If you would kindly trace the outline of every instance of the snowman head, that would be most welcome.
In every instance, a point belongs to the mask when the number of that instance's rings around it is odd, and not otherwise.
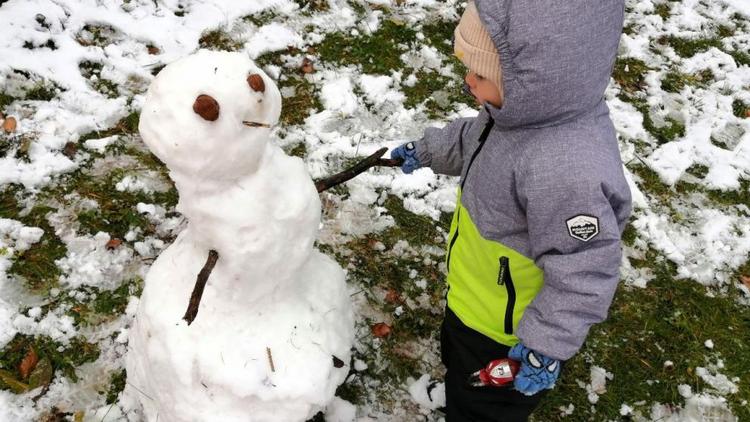
[[[268,142],[270,127],[277,123],[281,109],[281,95],[272,80],[244,54],[203,50],[170,64],[161,71],[150,86],[140,117],[139,130],[144,141],[155,155],[173,171],[183,177],[219,181],[236,179],[256,172]]]

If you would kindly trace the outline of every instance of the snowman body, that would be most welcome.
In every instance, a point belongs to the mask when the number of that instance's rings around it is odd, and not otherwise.
[[[320,200],[302,159],[285,155],[281,149],[269,143],[269,126],[278,120],[281,98],[272,81],[242,54],[201,51],[164,68],[150,87],[141,116],[140,130],[146,144],[168,167],[180,195],[177,210],[187,217],[188,225],[157,259],[149,271],[129,339],[129,350],[126,360],[128,380],[127,394],[137,398],[148,421],[304,421],[325,407],[348,372],[349,353],[353,340],[353,318],[342,269],[332,260],[313,248],[320,220]],[[206,285],[197,316],[190,326],[183,319],[196,279],[212,249],[220,255]],[[199,96],[208,96],[219,107],[208,112],[197,106]],[[258,77],[263,78],[262,90],[258,90]]]

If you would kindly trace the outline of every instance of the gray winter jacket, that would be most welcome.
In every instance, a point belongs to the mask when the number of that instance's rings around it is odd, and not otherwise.
[[[579,350],[592,324],[605,320],[618,282],[621,257],[621,235],[631,210],[631,195],[623,173],[615,132],[603,96],[611,74],[622,26],[624,5],[622,0],[588,0],[548,1],[476,0],[480,16],[499,52],[503,71],[504,99],[502,109],[487,105],[476,118],[455,120],[442,129],[430,128],[415,146],[419,161],[439,173],[461,176],[461,188],[449,244],[448,306],[468,325],[506,345],[521,341],[528,347],[556,359],[568,359]],[[491,259],[499,260],[494,274],[486,270]],[[476,231],[481,240],[470,240],[471,229]],[[484,299],[493,295],[504,299],[493,302]]]

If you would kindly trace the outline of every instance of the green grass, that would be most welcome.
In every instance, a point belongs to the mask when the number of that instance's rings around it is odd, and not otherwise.
[[[75,181],[75,191],[84,198],[94,199],[98,204],[98,208],[83,211],[78,214],[78,222],[80,226],[80,232],[93,235],[100,231],[109,233],[111,237],[122,239],[131,229],[140,228],[144,235],[155,233],[155,228],[144,215],[140,214],[135,208],[138,202],[163,204],[168,207],[173,207],[177,200],[176,190],[170,190],[166,192],[157,192],[150,194],[144,192],[118,191],[115,186],[130,172],[123,169],[116,169],[103,177],[95,178],[82,175]],[[66,192],[57,192],[58,196]]]
[[[652,268],[656,276],[645,289],[619,287],[607,321],[594,327],[580,353],[568,361],[559,384],[544,400],[535,414],[535,421],[558,420],[560,407],[572,403],[576,406],[573,420],[620,420],[619,410],[622,403],[634,404],[644,400],[647,404],[636,408],[648,416],[651,404],[655,402],[678,405],[685,402],[676,389],[679,384],[689,384],[695,393],[711,389],[694,373],[697,366],[705,367],[717,358],[723,359],[726,366],[721,373],[740,376],[739,393],[727,397],[736,416],[742,421],[750,417],[750,408],[741,404],[743,400],[750,400],[750,332],[750,309],[735,302],[736,292],[728,296],[718,297],[707,297],[705,288],[692,280],[675,280],[675,267],[652,251],[645,260],[632,262],[636,266]],[[589,368],[592,363],[601,366],[614,374],[614,378],[607,383],[607,392],[601,396],[594,415],[584,390],[577,385],[576,380],[590,382]],[[716,344],[713,350],[707,349],[703,343],[709,338]],[[673,368],[665,368],[664,363],[667,359],[675,363]],[[659,380],[650,385],[646,380]]]
[[[199,47],[212,50],[227,51],[239,51],[243,45],[242,41],[235,38],[222,29],[213,29],[203,33],[199,39]]]
[[[295,95],[282,99],[282,112],[280,118],[280,122],[285,125],[291,125],[302,124],[307,117],[314,111],[322,109],[322,106],[318,97],[318,88],[307,80],[303,78],[292,77],[280,83],[280,87],[293,87],[295,90]]]
[[[429,371],[439,371],[439,368],[431,368],[418,351],[418,344],[430,343],[437,344],[438,327],[442,318],[441,307],[445,292],[443,276],[437,266],[443,257],[433,257],[433,264],[425,265],[421,256],[408,254],[395,257],[389,250],[399,241],[406,241],[415,246],[430,245],[442,247],[449,216],[445,216],[438,222],[405,210],[399,198],[389,196],[383,204],[396,222],[395,226],[381,233],[369,235],[354,240],[345,245],[346,255],[335,255],[340,263],[349,268],[349,281],[363,287],[359,294],[364,294],[370,305],[384,314],[394,315],[397,307],[401,306],[404,312],[390,322],[392,330],[389,336],[375,341],[369,333],[369,326],[382,321],[370,319],[358,322],[367,334],[359,341],[365,349],[354,350],[354,358],[363,360],[368,366],[366,370],[351,378],[337,390],[337,395],[355,403],[362,403],[368,395],[370,381],[388,379],[391,385],[400,385],[409,377]],[[425,294],[430,305],[427,309],[420,307],[413,309],[404,304],[407,298],[413,298]],[[375,394],[381,402],[392,400],[390,388],[386,387],[370,393]],[[385,300],[374,292],[395,292],[393,301]],[[418,279],[426,279],[425,288],[421,289],[414,283]],[[385,251],[373,249],[376,242],[383,242]],[[413,280],[409,274],[415,270],[418,276]]]
[[[473,97],[465,94],[462,89],[462,81],[457,78],[451,78],[440,75],[435,72],[426,72],[421,70],[416,72],[417,82],[412,86],[402,86],[401,90],[405,95],[404,107],[409,108],[413,108],[420,104],[424,104],[427,112],[428,117],[433,118],[444,116],[455,108],[456,104],[461,103],[471,106],[476,106],[476,102]],[[436,93],[442,92],[443,96],[440,99]]]
[[[25,100],[44,101],[49,101],[56,97],[56,90],[58,89],[55,84],[43,81],[40,81],[35,84],[29,88],[25,91]]]
[[[709,68],[703,71],[696,74],[686,74],[673,70],[666,73],[661,80],[661,88],[667,92],[678,93],[687,86],[702,87],[706,87],[706,82],[711,81],[715,78]]]
[[[52,207],[41,205],[36,205],[26,215],[21,215],[21,208],[17,200],[22,191],[20,187],[11,185],[3,190],[0,194],[0,217],[15,219],[27,226],[41,228],[44,232],[39,242],[35,243],[27,250],[13,257],[11,266],[8,270],[8,274],[22,277],[27,287],[32,290],[41,293],[45,292],[58,285],[58,278],[61,273],[54,261],[66,255],[67,249],[60,239],[55,235],[55,231],[49,224],[46,218],[47,213],[55,211]]]
[[[696,54],[703,52],[715,47],[720,49],[724,46],[719,38],[687,38],[672,36],[668,36],[666,39],[667,44],[671,46],[679,56],[686,58],[692,57]]]
[[[626,57],[624,58],[618,58],[615,63],[612,76],[626,94],[632,94],[636,92],[641,91],[645,88],[645,74],[651,69],[640,59]]]
[[[666,1],[654,5],[655,13],[658,15],[665,21],[670,17],[671,13],[671,6],[670,2]]]
[[[101,72],[103,68],[103,64],[101,63],[88,61],[79,62],[79,69],[83,77],[87,79],[90,85],[98,92],[110,98],[118,98],[120,95],[118,89],[117,84],[110,80],[101,77]],[[95,77],[93,81],[91,77]]]
[[[354,65],[361,66],[364,73],[389,75],[392,70],[396,70],[405,67],[399,56],[411,47],[416,39],[416,33],[414,29],[390,20],[384,20],[377,31],[370,35],[362,35],[354,37],[338,33],[332,33],[327,35],[323,42],[315,48],[323,61],[339,65]]]
[[[21,361],[31,348],[35,351],[40,361],[48,359],[55,371],[59,371],[58,375],[65,376],[75,383],[78,379],[74,369],[82,364],[96,360],[100,354],[97,344],[89,343],[82,337],[73,338],[67,345],[55,341],[48,337],[40,336],[36,337],[21,334],[17,334],[0,352],[0,368],[10,372],[18,382],[28,382],[28,379],[23,379],[18,371],[18,367]],[[0,381],[0,389],[6,390],[10,388],[7,382]]]
[[[140,112],[136,111],[133,111],[112,127],[105,130],[88,132],[80,137],[78,141],[81,144],[87,140],[92,139],[97,139],[117,135],[125,135],[138,133],[138,129]]]
[[[95,46],[103,48],[112,43],[118,38],[122,36],[116,29],[111,26],[103,24],[86,24],[78,34],[76,38],[78,43],[84,46]]]
[[[5,108],[16,100],[16,98],[7,94],[3,92],[0,92],[0,111],[4,111]]]
[[[750,105],[746,104],[742,101],[738,99],[735,99],[732,104],[733,108],[733,113],[736,117],[743,118],[750,118]]]
[[[110,379],[110,387],[107,392],[106,399],[106,404],[110,405],[117,402],[119,394],[124,390],[126,383],[127,374],[125,369],[122,369],[121,371],[113,373]]]
[[[139,297],[143,289],[143,279],[136,277],[122,282],[119,286],[112,290],[103,290],[96,287],[86,286],[75,289],[87,299],[81,300],[76,299],[70,296],[59,296],[50,301],[48,305],[42,306],[42,311],[45,313],[57,306],[63,306],[69,310],[69,314],[73,317],[75,326],[97,326],[103,323],[109,322],[121,316],[125,312],[131,296]]]

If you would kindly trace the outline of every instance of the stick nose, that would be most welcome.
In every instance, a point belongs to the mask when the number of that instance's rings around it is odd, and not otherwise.
[[[246,126],[254,128],[261,127],[266,128],[270,128],[271,126],[270,124],[256,122],[246,121],[241,122]]]

